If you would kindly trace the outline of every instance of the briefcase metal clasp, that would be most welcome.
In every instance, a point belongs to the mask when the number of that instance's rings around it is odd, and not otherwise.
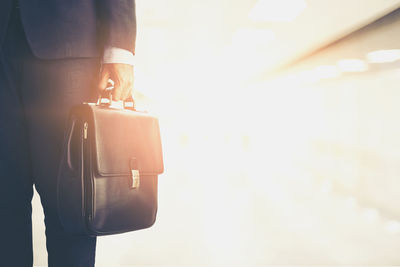
[[[139,170],[132,169],[131,172],[132,183],[131,188],[133,189],[137,189],[140,185],[140,177]]]

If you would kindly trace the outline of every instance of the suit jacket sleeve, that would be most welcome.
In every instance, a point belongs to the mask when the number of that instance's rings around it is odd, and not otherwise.
[[[127,50],[135,54],[136,30],[136,19],[135,0],[97,0],[99,21],[101,40],[103,43],[103,48],[110,47],[114,47]]]

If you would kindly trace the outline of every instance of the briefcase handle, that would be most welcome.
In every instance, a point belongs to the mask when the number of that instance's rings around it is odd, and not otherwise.
[[[136,111],[135,104],[135,102],[132,96],[131,94],[127,99],[122,101],[122,108],[117,105],[113,105],[112,94],[113,88],[114,90],[114,84],[109,81],[107,87],[99,94],[98,99],[96,105],[107,107],[118,108],[132,110]],[[108,102],[102,102],[103,99],[108,99]]]

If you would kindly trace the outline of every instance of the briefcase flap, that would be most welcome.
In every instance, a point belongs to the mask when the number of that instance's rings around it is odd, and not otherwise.
[[[96,151],[96,162],[98,174],[102,176],[127,175],[132,175],[132,170],[138,170],[141,175],[155,175],[163,173],[163,161],[160,134],[159,126],[157,118],[146,113],[129,110],[122,110],[106,108],[98,106],[92,106],[93,114],[94,144]]]

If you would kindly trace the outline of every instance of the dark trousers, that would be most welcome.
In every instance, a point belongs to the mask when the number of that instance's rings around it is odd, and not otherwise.
[[[32,244],[31,202],[34,184],[40,196],[45,215],[46,239],[49,266],[55,267],[94,266],[96,239],[91,237],[73,236],[63,231],[57,214],[56,195],[57,172],[64,129],[68,111],[72,105],[87,101],[93,102],[96,98],[95,83],[98,77],[100,62],[98,58],[80,58],[49,60],[42,60],[34,57],[27,43],[19,17],[19,8],[14,8],[8,25],[7,34],[0,48],[0,265],[14,267],[32,266],[33,257]]]

